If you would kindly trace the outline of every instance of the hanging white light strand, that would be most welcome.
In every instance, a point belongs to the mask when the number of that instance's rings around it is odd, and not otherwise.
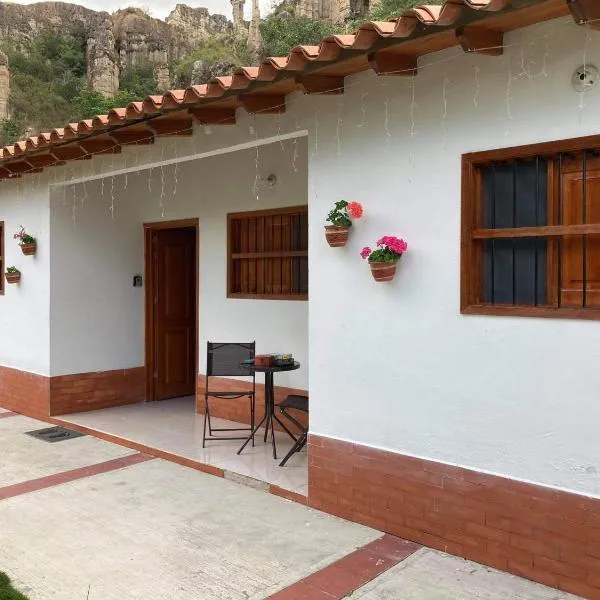
[[[385,90],[384,109],[384,129],[386,137],[386,148],[389,149],[390,145],[391,137],[391,133],[389,125],[389,102],[388,83],[383,84]]]
[[[112,175],[111,178],[110,192],[111,196],[111,205],[110,203],[111,218],[114,222],[115,199],[115,188],[114,175]],[[114,172],[114,154],[111,160],[111,172]]]
[[[282,123],[282,113],[278,111],[277,116],[277,135],[279,139],[280,145],[282,152],[285,152],[285,148],[283,140],[281,139]]]
[[[178,140],[174,139],[173,144],[173,153],[176,160],[174,164],[173,177],[173,198],[176,198],[178,185],[178,173],[179,165],[178,158],[177,141]]]
[[[161,160],[160,164],[161,184],[160,194],[159,201],[159,205],[161,213],[161,218],[165,218],[165,203],[164,205],[165,197],[165,185],[164,160],[164,148],[165,150],[164,144],[161,144]]]
[[[83,188],[83,194],[81,200],[81,206],[83,209],[84,204],[88,197],[86,181],[85,180],[82,182]]]
[[[512,82],[513,78],[512,73],[512,64],[509,56],[508,61],[508,78],[506,92],[505,96],[506,108],[506,112],[509,120],[513,121],[512,108]],[[510,133],[510,127],[506,130],[505,134],[507,137]]]
[[[338,161],[341,157],[341,130],[343,119],[343,102],[341,94],[338,98],[337,114],[336,123],[336,141],[337,155]]]
[[[259,157],[258,134],[258,130],[256,124],[256,112],[253,115],[253,123],[249,129],[249,133],[254,135],[256,143],[255,150],[255,174],[253,190],[257,203],[259,200]]]
[[[294,173],[297,173],[297,162],[299,157],[298,152],[297,144],[298,138],[294,136],[293,145],[293,157],[292,162]],[[299,127],[297,112],[295,109],[293,112],[295,120],[295,131],[298,131]]]
[[[448,86],[450,83],[449,79],[445,76],[444,76],[442,92],[443,109],[442,112],[442,139],[444,148],[447,148],[447,120],[448,98]]]
[[[411,92],[410,118],[411,120],[410,130],[409,171],[408,181],[412,184],[412,177],[415,167],[414,144],[413,139],[416,134],[416,106],[417,108],[416,99],[416,76],[412,75]]]
[[[586,36],[586,39],[583,52],[583,65],[584,73],[587,68],[587,59],[589,47],[592,40],[590,33],[588,32]],[[586,105],[584,99],[584,93],[583,89],[579,94],[579,102],[578,106],[580,110],[579,120],[581,121],[584,109]]]
[[[72,201],[72,215],[73,227],[77,226],[76,225],[76,217],[77,205],[76,190],[76,186],[74,183],[72,186],[73,193],[72,196],[73,196]]]
[[[542,64],[541,75],[546,78],[548,77],[547,66],[547,62],[550,55],[548,42],[549,34],[544,35],[544,52]]]
[[[319,128],[318,109],[315,109],[314,116],[314,149],[313,154],[314,158],[318,158],[319,152],[319,141],[318,137],[319,133],[318,128]]]
[[[357,126],[357,128],[361,128],[365,125],[366,119],[366,113],[365,98],[370,94],[366,91],[361,94],[360,102],[361,118],[360,122]]]

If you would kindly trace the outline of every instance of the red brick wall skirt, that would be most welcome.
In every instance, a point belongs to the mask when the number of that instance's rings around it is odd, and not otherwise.
[[[600,598],[600,500],[492,475],[319,436],[311,435],[309,439],[309,506],[456,555],[506,571],[588,598]]]
[[[249,401],[247,397],[233,400],[225,399],[209,398],[209,406],[211,416],[242,423],[250,423]],[[248,382],[225,378],[211,378],[211,389],[222,391],[235,391],[250,390],[251,386]],[[198,413],[204,413],[205,375],[198,375],[197,384],[196,407]],[[264,414],[264,384],[256,383],[256,422],[258,423]],[[275,400],[277,404],[290,394],[309,395],[306,390],[275,386]],[[293,416],[302,424],[307,427],[307,414],[294,412]],[[281,429],[277,423],[275,429]]]
[[[144,367],[130,369],[59,376],[51,378],[24,371],[4,367],[0,367],[0,406],[33,417],[45,417],[122,405],[145,400],[145,372]]]
[[[50,395],[49,378],[41,375],[6,367],[0,366],[0,406],[7,409],[34,417],[43,417],[49,415]]]
[[[50,381],[50,416],[94,410],[139,402],[145,399],[145,370],[143,366],[138,368],[76,374],[52,377]]]

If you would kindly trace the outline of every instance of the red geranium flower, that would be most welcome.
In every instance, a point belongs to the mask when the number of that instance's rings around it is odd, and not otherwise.
[[[353,219],[360,219],[363,214],[363,209],[362,205],[358,202],[350,202],[346,208],[348,215]]]

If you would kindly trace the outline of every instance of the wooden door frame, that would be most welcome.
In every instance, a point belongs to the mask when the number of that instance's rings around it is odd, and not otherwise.
[[[154,273],[152,267],[152,234],[158,230],[187,229],[193,228],[195,232],[195,290],[196,304],[194,385],[196,389],[199,367],[199,312],[200,308],[199,287],[199,218],[143,223],[144,237],[145,322],[145,401],[153,401],[155,397],[155,380],[154,376],[155,366],[154,358],[155,354],[154,317],[154,305],[152,292],[154,287]]]

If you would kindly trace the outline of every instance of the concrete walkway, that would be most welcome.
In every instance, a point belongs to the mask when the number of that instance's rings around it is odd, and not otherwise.
[[[574,598],[549,588],[417,546],[269,494],[160,459],[155,459],[89,436],[51,444],[26,436],[25,432],[49,426],[43,422],[2,412],[0,431],[0,567],[31,600],[253,600],[272,598],[280,600],[329,600],[348,596],[369,600],[511,598],[538,600]]]

